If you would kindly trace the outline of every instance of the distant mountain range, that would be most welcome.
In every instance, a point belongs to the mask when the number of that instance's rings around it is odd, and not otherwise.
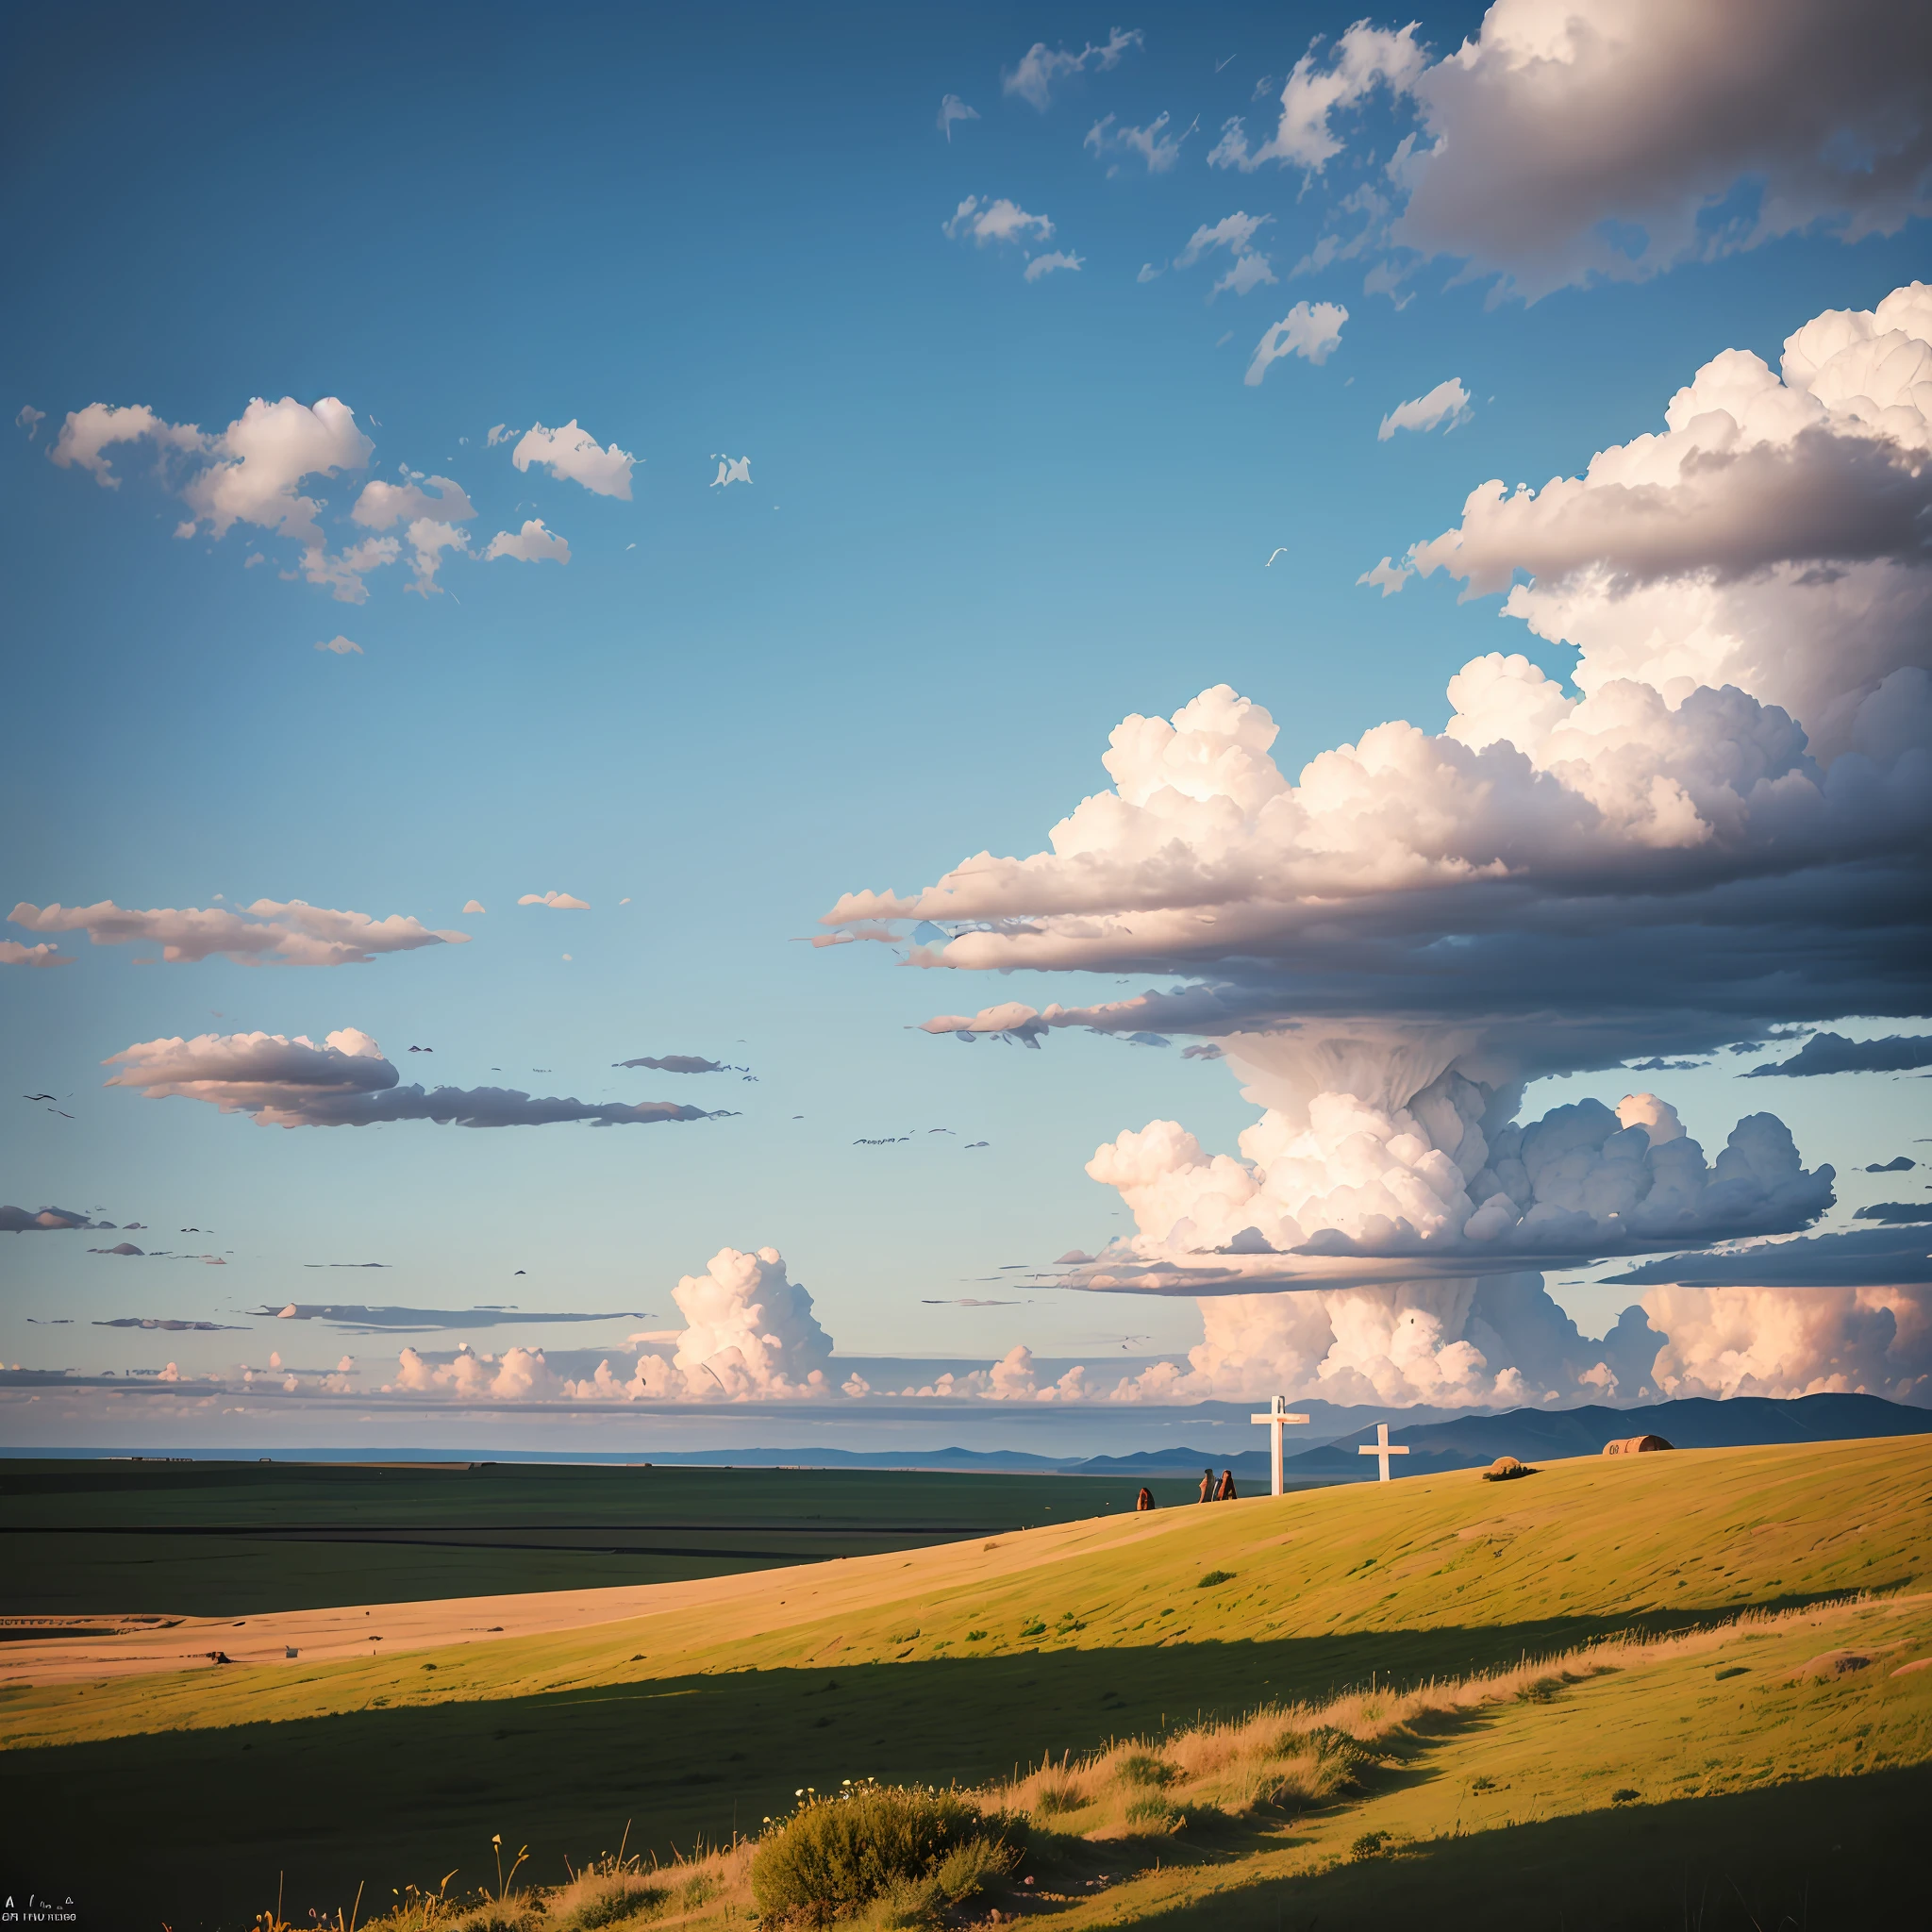
[[[1736,1446],[1932,1433],[1932,1411],[1862,1394],[1819,1394],[1799,1398],[1690,1398],[1624,1408],[1592,1406],[1557,1411],[1531,1408],[1397,1426],[1391,1411],[1356,1410],[1367,1418],[1350,1431],[1286,1456],[1284,1476],[1293,1487],[1377,1478],[1378,1465],[1357,1452],[1380,1421],[1391,1421],[1391,1439],[1410,1451],[1391,1467],[1399,1475],[1485,1466],[1501,1455],[1513,1455],[1525,1461],[1597,1455],[1610,1440],[1654,1432],[1679,1448]],[[1108,1457],[1060,1458],[1018,1452],[936,1451],[749,1450],[660,1455],[662,1462],[872,1468],[908,1467],[994,1473],[1059,1473],[1136,1480],[1197,1475],[1206,1466],[1231,1467],[1243,1485],[1266,1484],[1270,1469],[1266,1448],[1226,1456],[1183,1446]]]
[[[1391,1423],[1391,1440],[1410,1451],[1391,1466],[1396,1476],[1484,1466],[1506,1454],[1528,1462],[1598,1454],[1613,1439],[1655,1432],[1678,1448],[1739,1446],[1932,1433],[1932,1411],[1864,1394],[1817,1394],[1799,1398],[1690,1398],[1623,1408],[1598,1406],[1448,1417],[1434,1409],[1413,1423],[1398,1423],[1401,1410],[1305,1404],[1313,1418],[1307,1448],[1288,1448],[1284,1478],[1295,1489],[1377,1478],[1377,1463],[1357,1452],[1382,1420]],[[428,1463],[476,1460],[711,1466],[745,1468],[907,1469],[992,1474],[1065,1474],[1132,1481],[1196,1477],[1205,1467],[1231,1468],[1248,1494],[1269,1480],[1267,1447],[1232,1454],[1177,1445],[1117,1456],[1055,1457],[1018,1450],[914,1449],[851,1450],[815,1446],[604,1452],[427,1448],[278,1448],[275,1462]],[[181,1460],[254,1460],[252,1450],[206,1448],[175,1452]],[[92,1457],[127,1452],[97,1449],[0,1450],[0,1455]]]

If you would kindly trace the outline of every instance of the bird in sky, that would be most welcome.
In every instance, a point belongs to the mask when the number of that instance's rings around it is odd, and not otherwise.
[[[56,1097],[50,1093],[42,1092],[22,1097],[31,1102],[51,1102]]]
[[[975,1148],[982,1148],[990,1145],[989,1141],[980,1141],[965,1144],[961,1151],[970,1151]]]
[[[408,1050],[411,1053],[433,1053],[435,1049],[425,1046],[411,1044]]]

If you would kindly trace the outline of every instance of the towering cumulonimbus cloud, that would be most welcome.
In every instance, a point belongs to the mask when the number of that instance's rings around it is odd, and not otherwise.
[[[726,1247],[714,1256],[702,1274],[681,1276],[672,1294],[687,1324],[671,1357],[648,1351],[640,1355],[628,1380],[614,1374],[607,1359],[591,1377],[572,1385],[571,1392],[579,1399],[690,1400],[818,1399],[835,1393],[829,1374],[833,1344],[815,1316],[811,1294],[789,1277],[782,1254],[769,1245],[751,1254]]]
[[[1503,613],[1577,648],[1573,691],[1517,653],[1478,657],[1451,678],[1445,729],[1389,722],[1285,774],[1271,756],[1277,727],[1262,707],[1219,685],[1166,718],[1128,717],[1102,759],[1114,784],[1084,800],[1030,858],[978,854],[924,891],[849,893],[825,916],[826,939],[906,940],[919,968],[1158,974],[1181,983],[1102,1004],[999,1005],[926,1021],[928,1032],[1039,1042],[1064,1025],[1145,1041],[1190,1033],[1214,1041],[1264,1116],[1242,1138],[1242,1159],[1208,1156],[1176,1123],[1157,1122],[1101,1149],[1088,1171],[1123,1192],[1138,1228],[1073,1277],[1091,1286],[1224,1297],[1265,1312],[1236,1315],[1205,1299],[1210,1386],[1254,1351],[1215,1338],[1234,1323],[1269,1334],[1286,1381],[1413,1360],[1397,1381],[1416,1392],[1443,1384],[1449,1353],[1470,1341],[1494,1395],[1507,1364],[1471,1337],[1479,1284],[1541,1267],[1803,1228],[1831,1203],[1829,1168],[1806,1172],[1781,1122],[1754,1114],[1711,1164],[1650,1095],[1513,1124],[1525,1080],[1762,1038],[1774,1024],[1932,1011],[1932,583],[1923,543],[1932,500],[1932,289],[1913,283],[1870,311],[1827,311],[1787,341],[1780,375],[1741,351],[1717,357],[1671,403],[1665,425],[1537,491],[1478,489],[1457,527],[1412,549],[1407,570],[1445,570],[1479,595],[1527,571]],[[1545,1318],[1521,1309],[1492,1335],[1526,1348]],[[1298,1311],[1257,1291],[1293,1287],[1318,1296]],[[1383,1318],[1406,1297],[1416,1311],[1406,1340]],[[1798,1387],[1811,1369],[1795,1359],[1778,1373]]]
[[[1739,1123],[1714,1164],[1682,1129],[1672,1108],[1649,1094],[1627,1095],[1617,1114],[1593,1100],[1558,1108],[1527,1127],[1506,1124],[1514,1094],[1498,1109],[1489,1090],[1450,1072],[1398,1108],[1383,1108],[1353,1091],[1324,1091],[1309,1102],[1306,1126],[1273,1108],[1240,1137],[1242,1159],[1209,1155],[1174,1121],[1158,1121],[1101,1147],[1087,1167],[1091,1177],[1116,1189],[1135,1217],[1139,1238],[1126,1254],[1106,1253],[1065,1277],[1077,1286],[1170,1293],[1236,1293],[1257,1289],[1389,1284],[1551,1266],[1793,1231],[1833,1205],[1832,1169],[1805,1172],[1785,1124],[1762,1112]]]
[[[121,1068],[106,1084],[136,1090],[150,1098],[189,1098],[252,1116],[258,1125],[284,1127],[365,1125],[418,1120],[479,1128],[583,1122],[601,1126],[708,1120],[721,1115],[674,1102],[585,1103],[571,1097],[539,1097],[510,1089],[404,1086],[375,1040],[355,1028],[329,1032],[321,1045],[307,1038],[259,1033],[157,1040],[129,1046],[103,1063]]]

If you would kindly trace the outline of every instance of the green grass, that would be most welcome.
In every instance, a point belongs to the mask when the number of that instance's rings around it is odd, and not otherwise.
[[[121,1611],[245,1617],[281,1609],[676,1581],[904,1549],[1131,1507],[1132,1488],[1101,1478],[878,1471],[826,1472],[508,1464],[391,1466],[0,1460],[0,1615],[55,1617]]]
[[[1468,1472],[1196,1511],[1119,1516],[726,1582],[709,1603],[646,1621],[374,1659],[0,1690],[0,1807],[47,1864],[43,1884],[84,1870],[115,1924],[163,1909],[175,1928],[247,1924],[286,1871],[291,1901],[332,1910],[365,1878],[375,1899],[458,1866],[459,1887],[485,1877],[491,1832],[532,1845],[531,1875],[545,1883],[621,1835],[657,1854],[748,1828],[807,1784],[833,1790],[843,1776],[990,1785],[1024,1765],[1253,1708],[1496,1669],[1624,1634],[1657,1636],[1740,1616],[1932,1589],[1932,1441],[1724,1450],[1549,1465],[1534,1485],[1486,1486]],[[1109,1885],[1105,1897],[1156,1925],[1307,1924],[1275,1889],[1323,1888],[1322,1925],[1349,1924],[1351,1887],[1468,1870],[1464,1841],[1594,1845],[1643,1819],[1696,1815],[1707,1801],[1737,1819],[1744,1880],[1830,1866],[1824,1837],[1754,1834],[1790,1785],[1817,1789],[1821,1818],[1853,1815],[1833,1794],[1849,1784],[1887,1807],[1922,1794],[1932,1746],[1932,1671],[1786,1686],[1777,1669],[1856,1639],[1880,1609],[1837,1609],[1701,1654],[1686,1649],[1632,1671],[1486,1710],[1417,1740],[1329,1823],[1302,1824],[1280,1843],[1253,1837]],[[1617,1879],[1652,1886],[1657,1924],[1684,1925],[1672,1888],[1705,1853],[1688,1829]],[[1068,1926],[1102,1922],[1098,1898],[1064,1908]],[[1357,1838],[1390,1834],[1375,1858],[1349,1862]],[[1923,1643],[1924,1614],[1893,1634]],[[1911,1811],[1887,1811],[1902,1846]]]

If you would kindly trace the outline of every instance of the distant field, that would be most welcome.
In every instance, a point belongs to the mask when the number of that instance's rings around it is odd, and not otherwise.
[[[1603,1640],[1716,1626],[1748,1613],[1804,1613],[1742,1642],[1740,1658],[1689,1654],[1473,1719],[1381,1771],[1368,1796],[1327,1820],[1196,1846],[1176,1839],[1161,1863],[1064,1917],[1069,1927],[1136,1919],[1165,1926],[1380,1924],[1378,1896],[1430,1924],[1740,1925],[1726,1884],[1805,1906],[1808,1926],[1905,1923],[1871,1913],[1894,1868],[1916,1858],[1932,1766],[1932,1670],[1893,1676],[1899,1662],[1932,1654],[1932,1441],[1909,1440],[1560,1462],[1518,1484],[1487,1486],[1469,1472],[1134,1519],[1122,1514],[717,1583],[695,1607],[566,1634],[459,1643],[363,1660],[195,1672],[65,1686],[0,1685],[0,1813],[47,1885],[78,1872],[113,1924],[243,1927],[285,1874],[292,1920],[458,1868],[458,1889],[487,1874],[491,1832],[531,1846],[541,1880],[619,1840],[662,1853],[754,1826],[803,1786],[853,1776],[985,1782],[1041,1757],[1276,1702],[1499,1668]],[[1879,1648],[1883,1664],[1838,1682],[1788,1683],[1807,1656],[1854,1641]],[[1370,1874],[1346,1864],[1363,1818],[1412,1848]],[[810,1476],[790,1497],[816,1507],[836,1479]],[[1482,1858],[1502,1858],[1511,1886],[1500,1893]]]
[[[238,1617],[279,1609],[675,1581],[912,1548],[1131,1508],[1136,1483],[1073,1476],[517,1464],[359,1465],[8,1460],[0,1463],[0,1615],[48,1617],[135,1612]],[[1172,1481],[1155,1485],[1167,1501],[1193,1492]]]

